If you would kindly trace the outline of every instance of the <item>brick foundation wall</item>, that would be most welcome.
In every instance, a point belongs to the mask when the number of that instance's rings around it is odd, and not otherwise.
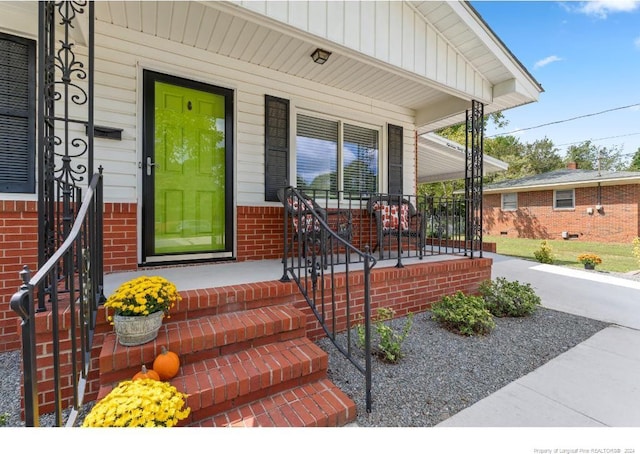
[[[104,273],[119,271],[137,270],[137,204],[131,203],[105,203],[104,208]]]
[[[38,234],[37,201],[0,201],[0,282],[0,352],[15,350],[21,347],[19,333],[20,319],[10,307],[11,296],[17,291],[22,283],[18,274],[26,264],[33,273],[37,272],[38,254]],[[104,273],[116,271],[133,270],[137,268],[137,205],[122,203],[104,203]]]
[[[283,225],[283,207],[267,207],[237,206],[237,261],[275,259],[282,257],[282,253],[284,244]]]
[[[492,259],[487,258],[460,259],[414,264],[401,268],[392,267],[373,269],[371,273],[371,310],[374,315],[378,308],[385,307],[394,309],[397,317],[406,316],[409,312],[417,313],[429,310],[432,304],[446,295],[452,295],[459,291],[468,294],[478,294],[480,282],[491,278]],[[295,306],[307,313],[307,335],[310,339],[316,340],[326,335],[305,301],[300,299]],[[364,293],[361,275],[355,274],[349,284],[349,289],[354,306],[353,314],[362,313]],[[347,321],[345,309],[338,304],[338,331],[345,330]],[[342,290],[346,284],[346,279],[336,279],[336,293],[339,298]]]
[[[630,243],[640,232],[639,204],[640,200],[640,185],[601,186],[600,204],[604,207],[600,213],[595,208],[598,201],[598,187],[575,188],[575,210],[553,210],[553,190],[518,192],[518,209],[514,211],[501,211],[501,194],[484,194],[483,199],[483,227],[486,234],[512,237],[538,239],[562,239],[562,232],[567,232],[571,235],[577,235],[578,240],[617,243]],[[588,208],[593,208],[593,214],[586,213]]]
[[[37,269],[38,253],[37,201],[0,201],[0,264],[0,352],[15,350],[21,347],[18,331],[20,320],[18,316],[10,307],[11,296],[17,291],[22,283],[19,273],[24,265],[28,266],[32,271]]]

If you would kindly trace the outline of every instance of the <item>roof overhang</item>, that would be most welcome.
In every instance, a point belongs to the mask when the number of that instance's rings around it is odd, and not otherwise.
[[[314,82],[336,89],[336,93],[354,93],[372,99],[372,109],[404,109],[408,117],[412,117],[419,133],[429,132],[464,121],[465,112],[474,100],[484,103],[486,114],[537,101],[542,88],[492,31],[467,1],[408,1],[371,2],[203,1],[96,1],[96,22],[130,29],[205,50],[220,57],[249,63],[265,70]],[[333,53],[324,65],[315,64],[309,56],[318,46]]]
[[[460,179],[465,177],[466,161],[466,157],[465,148],[456,142],[447,139],[434,133],[428,133],[418,137],[418,175],[417,179],[418,183],[428,183]],[[508,164],[495,158],[485,155],[483,158],[483,174],[485,175],[509,169]]]
[[[569,182],[537,184],[520,185],[505,187],[491,188],[483,187],[483,193],[486,194],[508,193],[531,191],[554,190],[570,189],[587,187],[606,186],[614,186],[630,184],[640,184],[640,176],[630,177],[610,177],[598,178],[586,180]]]

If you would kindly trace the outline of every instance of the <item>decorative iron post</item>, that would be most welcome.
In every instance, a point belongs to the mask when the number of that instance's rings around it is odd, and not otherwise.
[[[51,257],[70,232],[80,200],[80,192],[74,188],[83,181],[88,185],[93,171],[93,61],[93,34],[94,6],[92,2],[82,1],[42,1],[38,3],[39,13],[38,60],[39,64],[38,91],[38,143],[37,147],[38,175],[38,267],[42,266]],[[87,12],[89,32],[85,44],[88,49],[88,62],[84,63],[76,57],[76,43],[72,42],[73,30]],[[39,292],[38,312],[46,310],[44,290],[54,284],[49,281]]]
[[[466,110],[466,156],[465,179],[465,210],[466,214],[465,225],[465,249],[469,246],[471,259],[474,257],[474,251],[479,251],[479,256],[482,257],[482,192],[483,170],[483,143],[484,121],[484,105],[477,101],[473,100],[471,110]]]

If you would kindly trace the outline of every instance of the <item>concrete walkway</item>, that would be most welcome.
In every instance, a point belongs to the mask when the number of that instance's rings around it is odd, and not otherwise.
[[[575,270],[491,254],[487,254],[494,259],[493,278],[500,277],[531,284],[541,298],[544,307],[607,322],[612,325],[530,373],[441,423],[438,427],[640,427],[640,282],[607,276],[606,274]]]

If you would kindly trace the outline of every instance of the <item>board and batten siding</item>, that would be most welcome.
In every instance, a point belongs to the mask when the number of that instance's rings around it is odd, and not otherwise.
[[[235,148],[236,200],[237,205],[261,205],[270,203],[264,201],[264,94],[290,99],[294,116],[296,108],[335,115],[341,119],[367,123],[386,129],[387,122],[403,126],[405,148],[405,192],[413,192],[415,187],[413,112],[350,93],[340,91],[297,78],[163,39],[99,22],[96,28],[96,124],[123,128],[122,142],[96,140],[96,165],[103,165],[107,174],[105,196],[106,201],[136,201],[140,195],[138,163],[141,159],[141,135],[137,129],[142,126],[139,91],[141,86],[138,80],[142,67],[235,90],[235,124],[236,144]],[[384,155],[381,163],[387,163]]]
[[[492,85],[447,39],[407,2],[391,1],[360,2],[348,1],[324,1],[302,2],[238,0],[234,2],[245,8],[379,60],[430,79],[464,93],[473,99],[490,101],[492,96]]]

